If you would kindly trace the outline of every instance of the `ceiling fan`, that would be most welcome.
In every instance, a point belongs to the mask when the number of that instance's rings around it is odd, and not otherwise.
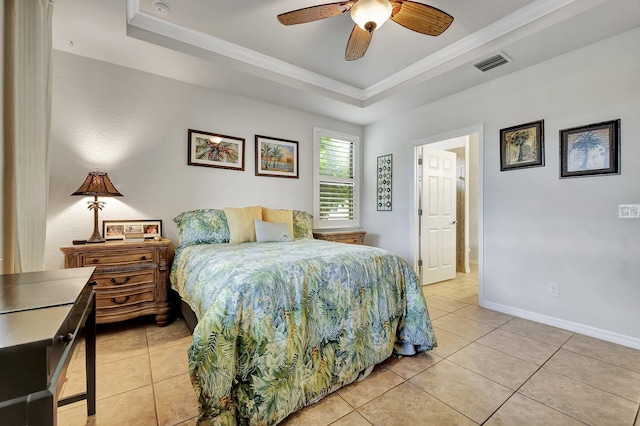
[[[408,29],[427,35],[438,36],[448,28],[453,20],[452,16],[434,7],[408,0],[349,0],[303,8],[278,15],[278,21],[284,25],[291,25],[305,23],[323,19],[350,12],[352,18],[356,24],[352,31],[347,44],[345,55],[347,62],[363,57],[368,47],[375,29],[379,28],[389,19]]]

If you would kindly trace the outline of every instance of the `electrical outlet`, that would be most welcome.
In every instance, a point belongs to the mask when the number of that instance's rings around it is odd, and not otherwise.
[[[640,218],[640,204],[620,204],[619,206],[618,217],[621,219],[636,219]]]
[[[559,285],[556,283],[551,282],[549,283],[548,284],[548,295],[554,297],[559,297]]]

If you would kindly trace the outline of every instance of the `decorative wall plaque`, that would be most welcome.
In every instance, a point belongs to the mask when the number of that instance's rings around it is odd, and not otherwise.
[[[385,155],[377,157],[377,211],[392,211],[392,154]]]

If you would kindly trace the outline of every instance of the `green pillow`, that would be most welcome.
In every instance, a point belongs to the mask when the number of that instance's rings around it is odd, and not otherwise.
[[[312,230],[313,224],[313,216],[307,212],[301,211],[293,210],[293,225],[294,239],[307,238],[313,238],[313,234]]]
[[[230,233],[226,217],[224,210],[218,209],[199,209],[182,213],[173,219],[178,228],[179,244],[181,246],[204,244],[227,243],[230,239]]]

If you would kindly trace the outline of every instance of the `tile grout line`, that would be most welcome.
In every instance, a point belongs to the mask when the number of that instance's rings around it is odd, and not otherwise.
[[[444,358],[455,365],[460,367],[474,374],[476,374],[490,381],[506,388],[512,391],[511,395],[496,408],[484,421],[480,423],[482,425],[488,421],[503,405],[517,393],[518,389],[524,385],[528,379],[517,389],[513,390],[499,383],[492,379],[471,370],[450,360],[448,360],[449,356],[453,355],[458,352],[467,347],[473,343],[481,344],[476,341],[499,328],[501,326],[498,326],[488,333],[485,334],[472,341],[468,344]],[[534,372],[529,378],[535,374]],[[465,417],[470,418],[466,414]],[[472,418],[471,420],[475,422]],[[463,413],[459,413],[463,415]]]
[[[546,365],[560,350],[569,350],[562,347],[577,333],[572,333],[572,335],[541,365],[539,367],[513,394],[517,393],[520,395],[562,414],[580,422],[585,423],[582,421],[569,414],[550,406],[527,395],[519,392],[524,385],[531,380],[531,378],[543,368],[545,368]],[[628,401],[637,404],[638,402],[629,400],[626,398],[615,394],[611,392],[593,385],[558,372],[547,367],[546,369],[554,373],[583,384],[599,390],[608,394]],[[640,404],[636,412],[636,419],[637,421],[640,412]],[[492,416],[508,401],[506,401],[490,416]],[[598,361],[598,359],[592,358]]]
[[[563,373],[550,368],[547,368],[549,371],[577,382],[593,388],[622,399],[626,400],[635,404],[640,404],[640,400],[638,401],[633,400],[629,399],[625,396],[619,395],[601,387],[600,387],[595,384],[586,382],[579,378],[572,377],[567,375]],[[599,360],[595,358],[587,357],[593,360],[601,362],[611,366],[616,367],[629,371],[633,372],[633,370],[629,370],[625,368],[621,367]],[[574,353],[578,355],[582,355],[582,354],[565,349],[561,346],[552,356],[561,350],[563,350]],[[550,357],[547,361],[548,361],[552,358]]]
[[[513,318],[496,328],[501,328],[507,324],[513,321],[521,320],[530,322],[548,327],[553,328],[571,333],[571,334],[563,343],[558,346],[559,348],[563,346],[573,337],[576,333],[556,327],[551,326],[541,323],[523,318],[517,317],[513,317]],[[555,347],[556,345],[549,343],[538,338],[536,338],[522,334],[516,331],[504,329],[502,331],[508,332],[519,336],[527,338],[531,340],[553,346]]]
[[[467,339],[471,342],[443,358],[443,360],[447,360],[455,365],[460,367],[472,373],[477,374],[482,377],[506,388],[512,391],[511,395],[494,410],[484,421],[480,423],[481,425],[487,422],[507,401],[511,399],[526,382],[544,365],[544,363],[535,370],[527,380],[526,380],[515,391],[485,376],[475,372],[448,359],[451,356],[459,352],[473,343],[477,343],[478,340],[501,327],[503,325],[514,319],[512,318],[499,326],[495,327],[489,332],[473,340]],[[426,391],[422,389],[421,390],[447,406],[461,415],[469,419],[475,423],[475,421],[440,399]],[[453,314],[458,311],[474,304],[470,303],[464,306],[447,313],[443,317],[450,314]],[[448,332],[465,339],[467,338],[456,333],[443,329]],[[479,323],[483,325],[488,325],[474,320],[471,320]],[[440,296],[443,297],[447,296]]]
[[[491,414],[482,424],[486,423],[492,417],[503,407],[506,402],[510,400],[515,394],[519,394],[520,390],[524,385],[530,381],[532,377],[536,375],[544,366],[561,348],[561,346],[556,349],[556,350],[544,363],[537,367],[537,368],[518,388],[513,391],[512,395],[508,398],[494,411]],[[542,405],[567,416],[573,418],[573,417],[554,408],[547,405],[528,396],[524,394],[520,394],[521,395],[530,399]]]
[[[564,345],[569,342],[567,341],[560,347],[563,349],[570,352],[589,358],[589,359],[601,362],[611,366],[626,370],[633,373],[640,374],[640,372],[608,361],[586,354],[584,354],[568,348],[564,348]],[[574,333],[574,335],[581,335],[578,333]],[[633,401],[637,403],[640,403],[640,401]],[[625,348],[625,346],[621,346]],[[610,343],[612,342],[607,342]],[[611,343],[614,344],[616,343]]]
[[[572,333],[554,352],[552,355],[551,355],[539,366],[537,368],[517,389],[513,390],[512,394],[491,413],[481,424],[486,423],[496,412],[500,410],[504,405],[508,401],[516,394],[522,395],[522,396],[537,402],[555,411],[579,421],[580,420],[576,419],[568,414],[560,411],[541,402],[531,398],[523,394],[520,394],[519,391],[532,377],[542,369],[553,356],[563,348],[564,344],[570,340],[576,333]],[[476,342],[480,339],[490,333],[500,328],[504,325],[517,318],[514,317],[499,326],[496,327],[491,331],[473,340],[468,344],[445,357],[442,359],[447,359],[451,356],[458,352],[467,347],[472,343],[477,343],[481,345],[483,344]],[[483,375],[475,372],[450,360],[449,361],[456,365],[482,377],[492,382],[505,387],[510,390],[509,388],[499,383],[494,380]],[[518,333],[512,333],[514,334],[523,337],[529,338],[535,341],[540,341],[527,336],[523,336]],[[460,337],[466,338],[450,331],[444,330]],[[467,307],[463,307],[456,310],[448,313],[453,313],[459,310],[466,308]],[[451,408],[462,415],[465,415],[452,407]],[[440,401],[448,406],[450,406],[443,401]],[[430,395],[439,400],[438,398],[434,396],[429,393]],[[470,418],[466,414],[465,417]],[[519,359],[521,358],[515,357],[513,357]],[[506,353],[505,353],[507,355],[511,355]],[[471,305],[473,304],[468,304]],[[476,320],[471,320],[474,321]],[[507,330],[502,330],[505,331]],[[545,343],[547,342],[542,342]]]
[[[421,372],[420,374],[437,364],[443,360],[446,360],[457,366],[497,384],[511,390],[511,389],[495,381],[456,363],[448,359],[451,356],[459,352],[473,343],[475,343],[481,338],[498,328],[499,327],[494,327],[492,331],[488,332],[474,340],[468,339],[455,333],[445,330],[446,331],[470,341],[468,344],[451,353],[445,357],[440,357],[443,359],[436,363]],[[477,422],[465,414],[461,412],[436,396],[421,388],[415,385],[419,389],[464,417],[477,424]],[[516,393],[514,390],[513,393],[493,412],[480,424],[484,424],[500,407]],[[456,311],[467,307],[474,304],[468,304],[467,306],[457,309]]]
[[[410,382],[410,379],[404,379],[403,377],[404,381],[403,382],[386,391],[380,395],[364,404],[359,407],[362,407],[370,403],[376,399],[390,392],[394,389],[398,387],[407,382],[422,392],[433,398],[457,413],[475,423],[475,421],[466,415],[439,398],[418,386]],[[355,411],[368,421],[364,414],[360,412],[358,408],[354,408],[354,412]],[[420,374],[426,371],[434,365],[439,364],[436,363],[422,371]],[[418,375],[416,373],[412,378]],[[444,360],[445,358],[441,358]]]
[[[159,426],[159,416],[158,409],[156,401],[156,396],[155,383],[153,375],[153,369],[151,363],[151,357],[149,345],[149,340],[147,330],[145,326],[145,338],[146,344],[147,354],[149,365],[150,374],[151,382],[151,387],[153,402],[155,418],[156,422],[156,426]]]

